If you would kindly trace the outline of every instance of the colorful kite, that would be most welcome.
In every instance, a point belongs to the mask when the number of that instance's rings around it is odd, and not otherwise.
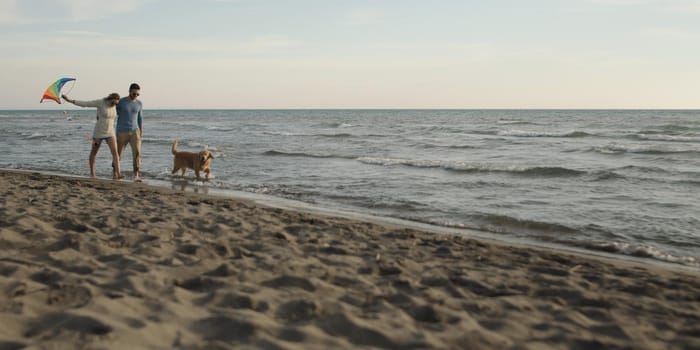
[[[46,89],[40,102],[41,103],[45,99],[55,100],[54,101],[60,104],[61,102],[60,96],[60,92],[63,86],[68,82],[77,80],[73,78],[60,78]]]

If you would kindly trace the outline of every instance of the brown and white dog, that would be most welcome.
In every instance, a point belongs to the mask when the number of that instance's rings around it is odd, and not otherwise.
[[[198,152],[177,151],[177,140],[172,143],[171,151],[174,156],[174,164],[172,174],[174,174],[180,169],[183,177],[187,168],[194,170],[197,180],[200,180],[200,172],[206,173],[206,179],[208,179],[211,171],[211,160],[214,158],[210,151],[205,149]]]

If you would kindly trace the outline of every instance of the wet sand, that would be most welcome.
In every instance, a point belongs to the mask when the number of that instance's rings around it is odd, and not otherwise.
[[[683,349],[700,348],[700,274],[693,270],[618,260],[421,231],[416,229],[264,206],[251,201],[190,193],[122,181],[96,180],[0,170],[0,349],[43,348],[184,349],[250,348],[263,349],[348,349],[371,348],[394,349]]]

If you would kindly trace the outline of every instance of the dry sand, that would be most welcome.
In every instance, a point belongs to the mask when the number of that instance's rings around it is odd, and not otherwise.
[[[249,201],[180,192],[133,183],[0,171],[0,349],[36,348],[169,349],[257,348],[262,349],[354,349],[358,348],[423,349],[700,349],[700,275],[696,272],[497,243],[261,206]]]

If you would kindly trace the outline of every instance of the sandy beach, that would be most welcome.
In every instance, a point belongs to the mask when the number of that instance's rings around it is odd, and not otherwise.
[[[220,348],[299,349],[700,349],[700,275],[694,271],[494,242],[269,207],[249,201],[177,191],[140,184],[0,170],[0,349],[42,348],[61,349],[216,349]]]

